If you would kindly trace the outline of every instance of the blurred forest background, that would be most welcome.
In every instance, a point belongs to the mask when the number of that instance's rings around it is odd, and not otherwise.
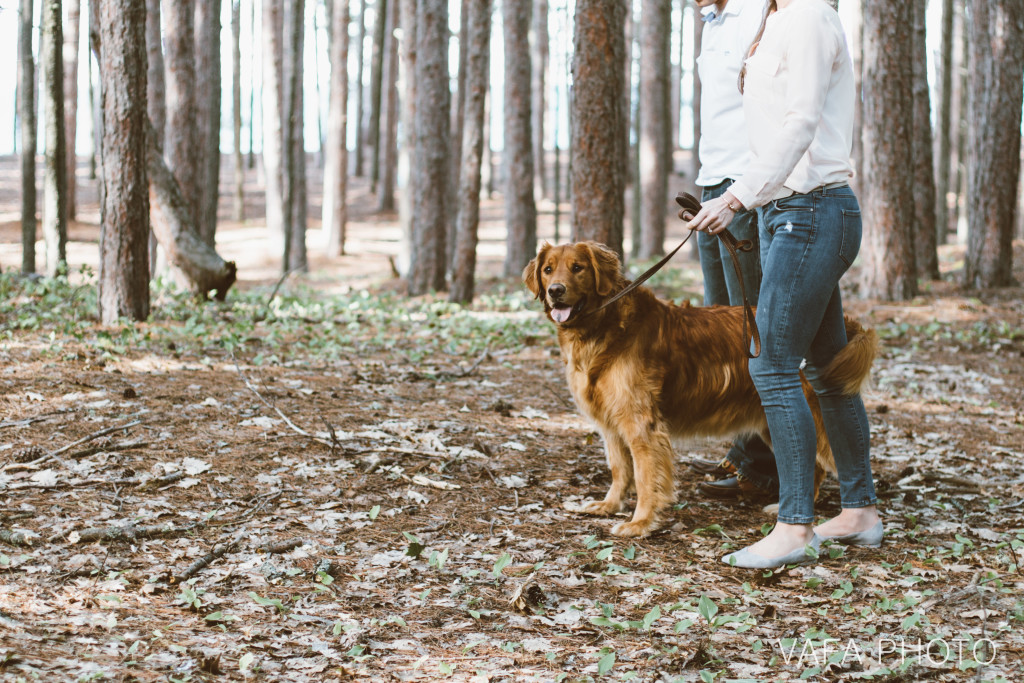
[[[347,230],[352,219],[368,220],[376,254],[387,258],[412,295],[446,290],[453,301],[472,301],[478,258],[501,261],[500,275],[517,276],[541,240],[596,239],[637,260],[659,255],[676,221],[671,197],[692,185],[700,136],[694,58],[700,51],[701,16],[687,0],[551,0],[288,0],[4,0],[0,5],[0,37],[14,64],[0,75],[0,118],[2,166],[0,268],[54,274],[67,261],[92,264],[99,273],[101,317],[106,321],[149,314],[148,280],[163,273],[189,289],[222,298],[235,281],[274,261],[280,274],[302,272],[369,248]],[[1019,172],[1024,61],[1024,11],[1019,2],[843,0],[837,3],[858,68],[859,100],[855,184],[866,213],[861,294],[892,301],[913,298],[921,281],[939,277],[937,246],[955,242],[968,247],[959,282],[969,287],[1004,287],[1012,282],[1012,239],[1024,235]],[[492,229],[481,235],[481,197]],[[242,255],[221,256],[231,243],[243,245]]]

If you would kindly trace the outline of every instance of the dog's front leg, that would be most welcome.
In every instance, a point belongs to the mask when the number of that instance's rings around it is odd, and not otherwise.
[[[634,468],[628,446],[620,435],[610,429],[601,429],[606,451],[607,460],[611,473],[612,483],[603,501],[592,501],[581,506],[580,510],[587,514],[606,516],[615,514],[623,510],[625,506],[625,498],[633,481]]]
[[[614,526],[611,531],[614,535],[630,537],[646,536],[657,528],[660,512],[675,501],[673,463],[673,451],[667,431],[660,425],[632,425],[631,433],[627,435],[629,446],[633,456],[633,473],[637,495],[637,503],[632,519]]]

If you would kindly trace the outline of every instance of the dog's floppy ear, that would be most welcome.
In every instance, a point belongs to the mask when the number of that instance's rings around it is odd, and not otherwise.
[[[594,242],[586,242],[581,245],[589,254],[591,263],[594,270],[595,284],[595,290],[599,296],[606,296],[622,286],[624,282],[621,272],[620,260],[615,252],[602,244]]]
[[[542,295],[541,274],[540,269],[547,252],[551,247],[550,243],[544,242],[537,256],[528,263],[523,272],[522,277],[524,283],[537,299],[541,299]]]

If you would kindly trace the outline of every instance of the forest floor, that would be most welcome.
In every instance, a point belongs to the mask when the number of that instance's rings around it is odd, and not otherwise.
[[[451,306],[440,296],[407,300],[390,274],[399,239],[394,215],[378,215],[365,184],[353,184],[349,257],[314,258],[310,274],[278,284],[278,266],[257,221],[222,222],[218,249],[239,264],[240,281],[225,303],[199,303],[160,287],[150,323],[102,327],[95,319],[94,268],[98,234],[94,187],[82,175],[80,222],[72,225],[69,280],[31,282],[0,275],[0,680],[265,681],[384,680],[520,681],[1019,680],[1024,645],[1024,289],[964,292],[956,285],[964,250],[942,248],[943,280],[926,283],[922,296],[900,305],[864,300],[847,291],[848,311],[878,330],[884,344],[866,400],[872,431],[873,465],[887,535],[881,549],[829,547],[815,565],[764,572],[727,567],[718,558],[759,538],[774,520],[757,505],[704,500],[687,460],[723,456],[729,444],[703,440],[678,448],[678,500],[663,529],[644,539],[623,540],[608,534],[613,521],[569,512],[565,505],[604,495],[609,479],[600,439],[572,405],[552,328],[516,278],[501,279],[501,200],[486,201],[480,297],[471,308]],[[20,265],[16,161],[0,159],[0,267],[6,273]],[[651,283],[661,295],[699,300],[702,285],[695,261],[679,258]],[[838,486],[829,480],[816,510],[824,519],[839,510]],[[552,235],[551,204],[541,204],[541,234]],[[1024,266],[1024,245],[1018,244],[1014,263]]]

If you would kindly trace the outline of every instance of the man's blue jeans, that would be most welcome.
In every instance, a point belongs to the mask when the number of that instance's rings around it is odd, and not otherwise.
[[[748,365],[767,415],[780,481],[779,523],[808,524],[814,521],[813,499],[816,434],[812,415],[802,391],[799,373],[801,362],[806,359],[805,373],[818,396],[827,435],[835,458],[843,508],[868,507],[876,502],[869,457],[869,426],[861,396],[843,396],[839,387],[824,385],[820,373],[847,342],[838,282],[859,252],[862,230],[860,208],[856,197],[849,187],[822,189],[773,201],[760,208],[760,245],[763,276],[756,319],[762,338],[762,354]]]
[[[743,294],[730,255],[718,237],[700,231],[697,235],[698,247],[705,288],[704,306],[719,305],[743,306]],[[737,438],[726,457],[744,477],[757,487],[774,493],[778,488],[778,478],[773,452],[758,434]],[[755,307],[758,302],[758,292],[761,279],[761,268],[758,245],[759,241],[757,214],[753,211],[740,211],[727,228],[739,240],[750,240],[754,246],[753,251],[737,253],[748,300]],[[721,196],[734,181],[728,179],[716,185],[705,187],[702,192],[702,202]]]

